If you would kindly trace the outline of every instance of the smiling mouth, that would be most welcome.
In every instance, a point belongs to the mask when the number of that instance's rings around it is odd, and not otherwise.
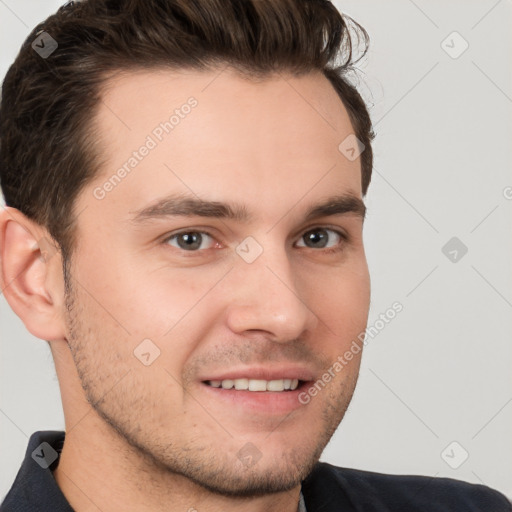
[[[244,391],[263,392],[273,392],[294,391],[305,382],[298,379],[281,379],[271,380],[253,379],[241,378],[239,379],[209,380],[203,382],[210,387],[228,390],[232,389]]]

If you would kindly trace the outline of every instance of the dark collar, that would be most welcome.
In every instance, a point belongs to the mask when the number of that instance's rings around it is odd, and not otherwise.
[[[0,508],[2,512],[14,511],[19,512],[32,512],[36,510],[42,512],[74,512],[70,505],[61,491],[52,473],[58,465],[59,457],[64,441],[65,433],[60,431],[40,431],[33,434],[30,438],[25,457],[11,489],[5,498]]]

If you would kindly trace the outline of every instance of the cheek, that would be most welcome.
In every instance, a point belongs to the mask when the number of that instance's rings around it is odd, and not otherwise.
[[[124,258],[120,255],[111,255],[108,263],[93,265],[94,256],[87,260],[81,268],[79,279],[89,293],[91,298],[99,311],[103,322],[123,327],[126,334],[134,339],[153,338],[160,338],[184,320],[219,279],[220,273],[202,271],[195,269],[173,268],[160,262],[150,268],[142,258]]]
[[[338,328],[333,330],[336,334],[357,328],[365,327],[369,311],[370,297],[370,281],[367,265],[364,261],[349,268],[341,268],[334,270],[320,282],[316,279],[307,285],[312,293],[312,305],[316,306],[317,310]]]
[[[180,331],[189,332],[188,338],[193,336],[194,332],[201,330],[202,326],[210,327],[209,313],[214,317],[218,315],[218,310],[221,306],[220,301],[213,299],[216,295],[216,287],[226,272],[224,268],[178,268],[164,267],[139,279],[142,283],[139,287],[141,291],[139,303],[140,310],[137,314],[161,337],[173,336]]]
[[[326,326],[325,331],[326,338],[323,342],[323,349],[331,365],[340,360],[343,367],[343,379],[336,379],[335,387],[342,381],[348,382],[356,378],[358,372],[363,349],[362,342],[367,324],[370,301],[370,281],[366,265],[364,263],[357,271],[341,272],[332,278],[328,288],[321,293],[316,293],[317,313]]]

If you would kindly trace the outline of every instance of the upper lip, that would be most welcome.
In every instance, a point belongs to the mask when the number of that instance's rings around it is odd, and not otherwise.
[[[199,379],[202,381],[211,381],[234,380],[243,378],[259,380],[268,380],[266,381],[285,379],[297,379],[303,381],[309,381],[314,379],[314,374],[311,370],[304,366],[294,365],[280,365],[282,366],[264,367],[245,367],[233,368],[227,371],[219,372],[215,372]]]

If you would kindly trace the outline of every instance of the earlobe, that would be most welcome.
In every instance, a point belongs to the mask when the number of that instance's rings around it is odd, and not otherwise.
[[[7,207],[0,214],[0,286],[7,301],[15,313],[22,320],[29,332],[38,338],[48,340],[64,339],[65,333],[61,315],[64,289],[60,278],[55,279],[56,272],[60,272],[60,254],[52,242],[45,229],[24,216],[19,210]]]

